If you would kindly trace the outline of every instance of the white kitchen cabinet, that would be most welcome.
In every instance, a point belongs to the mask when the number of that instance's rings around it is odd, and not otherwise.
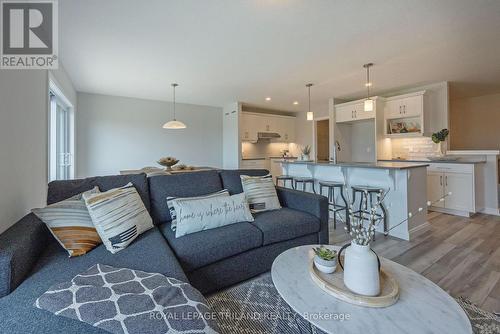
[[[240,168],[243,169],[265,169],[269,170],[270,168],[269,160],[265,159],[243,159],[240,164]]]
[[[424,97],[424,91],[413,94],[408,94],[400,96],[391,97],[386,100],[384,113],[386,119],[395,119],[402,118],[419,117],[423,115]]]
[[[427,185],[428,199],[431,203],[431,209],[438,211],[465,216],[469,216],[472,213],[476,212],[475,170],[474,165],[468,164],[432,163],[428,168],[427,177]],[[444,198],[443,202],[438,200]]]
[[[255,142],[258,140],[258,129],[260,125],[261,121],[260,116],[254,114],[248,113],[241,113],[240,120],[240,133],[242,141]]]
[[[427,199],[431,204],[432,206],[437,207],[444,207],[444,201],[439,201],[444,195],[443,180],[443,176],[444,176],[442,172],[427,172]]]
[[[335,115],[336,123],[351,122],[360,120],[371,119],[375,118],[375,105],[372,111],[364,111],[364,100],[360,100],[337,105],[335,107]]]
[[[470,191],[473,189],[473,174],[457,173],[444,173],[444,183],[445,195],[449,194],[445,199],[445,207],[449,209],[464,211],[469,212],[474,212],[474,198],[473,200],[474,191]]]
[[[258,141],[258,132],[278,133],[281,138],[272,139],[273,141],[282,142],[295,142],[295,117],[289,116],[276,115],[259,113],[241,112],[240,133],[242,141],[253,142]]]

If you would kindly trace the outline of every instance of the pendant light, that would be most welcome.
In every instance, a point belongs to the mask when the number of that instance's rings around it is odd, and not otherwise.
[[[176,120],[176,107],[175,90],[178,85],[177,83],[172,83],[171,85],[173,88],[173,120],[169,121],[163,125],[163,128],[168,129],[184,129],[187,127],[186,126],[183,122],[179,121]]]
[[[367,80],[365,85],[367,88],[367,98],[364,102],[364,111],[369,112],[373,111],[373,101],[370,97],[370,87],[372,84],[370,81],[369,69],[375,64],[371,63],[366,63],[368,64],[364,64],[363,67],[366,68],[367,76]]]
[[[305,84],[308,89],[308,111],[306,115],[307,122],[308,121],[312,121],[314,118],[313,112],[311,110],[311,97],[310,90],[313,85],[312,83]]]

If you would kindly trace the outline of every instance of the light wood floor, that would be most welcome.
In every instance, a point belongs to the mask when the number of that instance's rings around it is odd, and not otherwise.
[[[431,211],[428,215],[429,225],[418,232],[410,242],[377,234],[372,247],[378,254],[410,268],[430,279],[454,297],[465,296],[477,305],[486,310],[496,313],[500,312],[500,217],[480,214],[467,218],[438,213]],[[343,224],[338,224],[336,230],[333,229],[333,222],[330,222],[330,244],[342,245],[350,241]]]

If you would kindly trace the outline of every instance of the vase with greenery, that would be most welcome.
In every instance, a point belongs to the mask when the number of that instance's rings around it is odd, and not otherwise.
[[[446,154],[446,147],[445,143],[446,139],[449,134],[449,130],[447,129],[444,129],[432,134],[431,138],[433,142],[439,145],[440,155],[443,156]]]
[[[311,147],[310,145],[306,145],[302,147],[301,152],[301,160],[305,161],[310,160]]]
[[[328,248],[324,246],[313,248],[314,254],[315,252],[314,263],[315,267],[321,272],[329,274],[335,272],[337,265],[337,252]]]

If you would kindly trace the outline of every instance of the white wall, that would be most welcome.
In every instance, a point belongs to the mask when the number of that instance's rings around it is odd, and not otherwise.
[[[48,107],[47,80],[47,70],[0,70],[0,226],[0,234],[28,212],[32,207],[44,205],[46,197],[47,173],[47,113]]]
[[[172,118],[172,103],[167,102],[83,93],[78,93],[77,103],[76,124],[77,146],[76,151],[77,177],[118,174],[120,170],[131,169],[137,169],[147,166],[157,166],[156,161],[160,158],[166,156],[173,156],[188,165],[222,167],[222,108],[185,104],[176,104],[177,119],[182,121],[187,125],[187,129],[177,130],[167,130],[162,128],[163,124]]]

